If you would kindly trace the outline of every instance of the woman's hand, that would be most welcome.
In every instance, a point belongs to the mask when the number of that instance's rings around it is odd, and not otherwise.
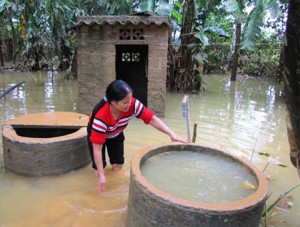
[[[172,142],[190,143],[191,142],[190,139],[186,138],[183,138],[176,135],[163,121],[154,115],[149,123],[151,125],[155,128],[164,133],[170,136]]]
[[[180,137],[175,134],[171,136],[170,137],[172,142],[177,142],[186,143],[190,143],[191,142],[190,139],[186,138],[184,138]]]
[[[102,193],[104,191],[106,182],[106,178],[104,174],[99,174],[98,189],[99,192]]]
[[[103,166],[102,155],[102,144],[94,144],[93,142],[93,147],[94,159],[97,167],[97,171],[96,173],[98,177],[98,190],[101,194],[104,191],[106,182],[106,179]]]

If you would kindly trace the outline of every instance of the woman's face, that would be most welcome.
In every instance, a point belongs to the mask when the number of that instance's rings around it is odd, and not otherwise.
[[[125,96],[122,100],[118,101],[113,101],[111,102],[113,106],[117,109],[122,112],[127,112],[129,109],[131,103],[132,93],[133,92],[129,92],[126,97]]]

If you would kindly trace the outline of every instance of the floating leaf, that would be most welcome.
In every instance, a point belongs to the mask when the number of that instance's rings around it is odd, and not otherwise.
[[[287,167],[287,165],[285,165],[278,160],[274,158],[270,157],[268,157],[268,160],[271,164],[276,165],[282,167]]]
[[[289,196],[291,197],[286,197],[282,199],[281,200],[279,203],[277,203],[275,207],[286,212],[290,209],[291,209],[294,204],[294,202],[293,204],[294,200],[293,197]]]
[[[251,190],[253,190],[257,188],[252,184],[246,180],[246,182],[245,180],[242,184],[243,188]]]
[[[267,153],[258,152],[258,154],[263,156],[270,157],[270,155],[271,154]]]

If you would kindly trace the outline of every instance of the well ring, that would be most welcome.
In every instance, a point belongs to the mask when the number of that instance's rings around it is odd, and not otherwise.
[[[144,226],[150,227],[179,226],[205,226],[209,227],[214,226],[218,227],[227,226],[238,226],[255,227],[259,226],[260,221],[268,191],[268,181],[261,171],[246,160],[233,156],[226,152],[215,149],[192,144],[175,144],[171,144],[147,147],[139,151],[132,160],[131,165],[130,181],[128,209],[127,227]],[[238,162],[250,170],[256,178],[258,183],[257,190],[250,195],[240,200],[224,203],[208,203],[185,200],[166,193],[158,189],[149,182],[142,174],[140,169],[144,162],[151,157],[167,151],[187,151],[211,152],[216,152],[221,155],[228,157]]]
[[[91,162],[87,146],[86,134],[87,136],[86,128],[88,116],[72,112],[48,112],[44,113],[37,113],[24,115],[8,121],[2,125],[2,133],[4,164],[4,168],[9,171],[18,174],[26,176],[38,176],[57,175],[81,168],[85,166]]]

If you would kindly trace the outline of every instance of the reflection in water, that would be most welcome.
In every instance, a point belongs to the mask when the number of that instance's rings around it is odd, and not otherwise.
[[[134,118],[126,131],[125,152],[126,162],[122,171],[117,173],[111,171],[110,167],[106,168],[107,182],[105,193],[99,195],[96,190],[97,181],[90,166],[55,177],[44,177],[30,178],[16,175],[5,171],[3,165],[2,139],[0,144],[0,226],[38,226],[42,225],[55,226],[125,226],[128,193],[130,161],[136,152],[145,146],[170,142],[168,137],[159,133],[150,126],[146,126],[139,120]],[[252,157],[253,163],[262,169],[266,166],[267,158],[259,155],[258,152],[267,153],[289,167],[286,168],[270,165],[266,172],[271,178],[270,192],[272,192],[270,202],[299,182],[296,170],[292,165],[289,158],[289,147],[287,139],[285,121],[285,105],[278,86],[259,79],[249,78],[237,78],[237,82],[231,82],[227,76],[205,76],[208,85],[207,91],[199,94],[189,95],[191,124],[197,124],[197,134],[196,143],[201,145],[229,151],[233,154],[247,158]],[[77,111],[77,81],[64,80],[62,75],[57,74],[53,80],[45,73],[0,73],[0,93],[12,86],[25,80],[24,84],[11,92],[4,98],[0,99],[0,119],[1,123],[18,116],[29,113],[53,111]],[[186,120],[182,117],[181,102],[184,94],[167,93],[166,115],[163,120],[180,135],[186,135]],[[289,224],[282,224],[275,222],[274,226],[299,226],[300,214],[300,188],[291,193],[295,198],[294,207],[285,215],[277,216],[273,218],[287,220]]]

